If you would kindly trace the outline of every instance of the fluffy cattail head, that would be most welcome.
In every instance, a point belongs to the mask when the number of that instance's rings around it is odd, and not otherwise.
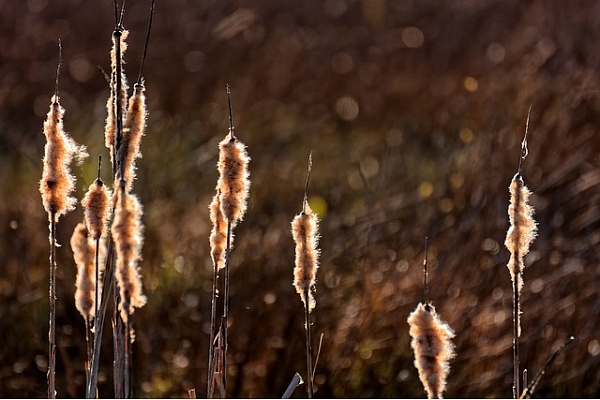
[[[126,119],[124,124],[122,141],[118,152],[119,178],[122,177],[126,182],[126,190],[131,191],[135,177],[135,159],[140,157],[140,145],[141,139],[144,134],[146,121],[146,99],[144,93],[145,89],[143,81],[134,85],[134,92],[130,99]]]
[[[70,243],[77,268],[75,299],[75,304],[77,309],[86,321],[90,321],[95,315],[95,264],[96,242],[88,237],[88,230],[84,223],[80,223],[76,226],[70,241]]]
[[[120,291],[120,299],[119,308],[123,321],[127,322],[134,309],[144,306],[147,298],[143,295],[139,267],[139,262],[141,258],[141,250],[143,242],[143,228],[141,220],[142,208],[136,196],[128,193],[124,190],[125,183],[121,180],[121,187],[118,193],[115,215],[111,230],[115,245],[117,261],[115,274]]]
[[[109,216],[109,206],[110,192],[109,192],[101,179],[96,179],[90,186],[82,201],[86,223],[92,238],[96,240],[102,237],[106,234],[106,229]]]
[[[211,249],[211,256],[213,261],[213,265],[218,271],[225,267],[224,257],[227,238],[227,224],[223,216],[221,209],[220,198],[221,194],[218,189],[209,207],[210,213],[210,218],[213,225],[209,240]],[[232,245],[233,235],[231,235],[230,242],[230,246]]]
[[[247,154],[245,145],[230,132],[219,144],[220,151],[218,165],[220,176],[218,184],[218,189],[221,193],[220,206],[224,217],[230,222],[234,224],[242,220],[246,210],[250,184],[248,166],[250,158]]]
[[[415,354],[415,366],[418,371],[420,380],[424,386],[429,398],[442,398],[442,394],[446,386],[446,382],[449,371],[449,360],[455,355],[454,350],[454,346],[450,339],[454,337],[454,332],[447,324],[440,319],[432,305],[420,303],[410,315],[408,321],[410,328],[409,333],[412,338],[411,345]]]
[[[505,245],[511,254],[508,264],[508,268],[511,274],[512,279],[518,279],[518,289],[522,287],[522,279],[521,274],[524,268],[523,258],[529,251],[530,245],[537,235],[537,226],[533,217],[534,209],[528,202],[531,193],[524,183],[521,176],[518,172],[512,179],[509,189],[511,197],[508,211],[510,223],[505,242]]]
[[[110,54],[111,60],[110,94],[107,103],[107,116],[105,126],[105,144],[111,153],[111,161],[114,161],[114,153],[117,142],[117,129],[121,123],[117,117],[120,116],[122,120],[126,113],[128,85],[126,77],[123,68],[124,61],[123,56],[127,48],[126,40],[128,36],[128,30],[116,29],[112,35],[112,46]],[[117,97],[117,74],[120,78],[120,87],[119,94]]]
[[[64,132],[63,121],[64,110],[59,103],[59,99],[56,94],[52,99],[46,121],[44,123],[44,132],[46,139],[45,151],[43,161],[43,172],[39,187],[44,207],[49,216],[54,214],[56,219],[75,208],[76,199],[69,196],[75,187],[75,179],[70,170],[70,165],[74,157],[80,163],[87,155],[85,147],[79,145],[69,136]]]
[[[295,254],[294,285],[304,304],[311,312],[316,305],[314,294],[316,278],[316,274],[319,266],[319,255],[318,242],[319,238],[318,227],[318,217],[313,213],[308,204],[305,204],[305,211],[295,216],[291,224],[293,239],[295,243]]]

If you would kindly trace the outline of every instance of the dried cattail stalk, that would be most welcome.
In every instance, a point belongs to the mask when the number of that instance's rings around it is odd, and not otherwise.
[[[223,216],[220,200],[221,194],[218,189],[209,207],[210,213],[210,218],[213,226],[209,240],[210,241],[211,253],[214,268],[218,271],[225,267],[225,262],[224,258],[227,239],[227,224]],[[230,245],[232,245],[233,239],[233,234],[230,240]]]
[[[510,224],[505,241],[505,245],[511,254],[507,265],[513,281],[517,280],[517,285],[519,292],[523,286],[522,273],[525,267],[523,258],[529,251],[530,245],[537,235],[537,226],[533,217],[534,209],[528,202],[531,193],[524,183],[521,176],[518,172],[513,178],[509,188],[511,196],[510,204],[508,210]]]
[[[134,92],[129,100],[129,104],[123,130],[123,135],[118,155],[120,172],[121,177],[126,181],[126,191],[131,191],[135,177],[135,159],[140,157],[140,145],[141,139],[144,134],[146,122],[146,99],[144,93],[145,89],[143,81],[134,85]]]
[[[39,187],[44,207],[49,216],[55,215],[56,222],[60,216],[74,209],[77,199],[69,196],[75,187],[75,177],[71,174],[70,165],[73,159],[80,162],[88,155],[84,146],[79,145],[64,131],[63,122],[64,109],[60,106],[58,96],[54,94],[44,127],[44,133],[46,137],[45,153],[43,160],[43,172]]]
[[[318,227],[318,217],[312,211],[307,203],[305,203],[305,210],[295,216],[291,224],[292,228],[292,234],[295,245],[295,256],[294,285],[303,302],[308,307],[309,313],[316,306],[316,302],[313,293],[315,289],[315,284],[319,258],[319,250],[317,247],[319,238]],[[308,292],[308,299],[306,297]]]
[[[111,231],[114,240],[117,259],[115,275],[120,289],[120,298],[119,311],[123,320],[126,324],[129,317],[133,312],[135,308],[139,308],[145,305],[147,299],[142,293],[142,286],[138,264],[141,258],[141,250],[143,242],[143,228],[141,220],[142,209],[138,199],[135,195],[127,193],[124,189],[124,184],[122,182],[118,197],[114,220]]]
[[[410,328],[409,332],[412,338],[411,345],[415,354],[415,366],[418,371],[420,380],[424,386],[429,398],[442,398],[442,394],[446,386],[446,381],[449,371],[449,359],[455,356],[454,350],[454,346],[450,339],[454,337],[454,332],[447,324],[440,319],[433,306],[429,304],[419,303],[416,309],[410,314],[408,321]]]
[[[111,194],[104,184],[102,180],[98,178],[91,184],[82,201],[86,223],[90,233],[90,237],[96,240],[105,236],[107,229],[107,224],[109,216],[109,205]]]
[[[220,155],[219,154],[218,168],[220,175],[218,183],[218,189],[221,193],[220,206],[224,217],[233,225],[242,220],[246,210],[250,183],[249,177],[248,164],[250,159],[246,151],[246,147],[238,138],[233,135],[233,131],[230,128],[230,133],[219,143]]]
[[[107,116],[105,126],[105,146],[111,151],[111,160],[114,160],[114,153],[117,142],[117,132],[120,123],[119,118],[125,116],[128,87],[126,76],[122,67],[124,63],[123,55],[127,49],[127,45],[126,40],[128,36],[128,30],[116,29],[112,35],[112,48],[110,53],[111,61],[111,69],[110,94],[107,103]],[[120,75],[119,85],[117,85],[117,75]],[[119,93],[117,97],[117,89]],[[116,87],[119,86],[119,91]]]
[[[91,240],[88,235],[89,232],[84,223],[79,223],[75,228],[70,243],[77,269],[75,300],[76,308],[88,323],[95,315],[95,264],[96,244],[95,240]]]

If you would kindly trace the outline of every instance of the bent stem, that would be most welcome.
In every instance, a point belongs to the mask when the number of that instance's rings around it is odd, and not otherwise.
[[[48,383],[48,399],[54,399],[56,395],[55,390],[55,376],[56,354],[56,341],[55,343],[56,331],[55,325],[56,319],[56,212],[52,211],[50,214],[50,257],[49,288],[49,298],[50,302],[49,307],[49,366],[47,379]]]

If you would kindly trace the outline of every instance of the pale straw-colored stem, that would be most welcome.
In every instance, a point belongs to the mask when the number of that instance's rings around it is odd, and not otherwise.
[[[49,355],[48,380],[48,399],[54,399],[56,395],[55,388],[55,376],[56,354],[56,342],[55,344],[56,330],[55,326],[56,318],[56,213],[52,210],[50,213],[50,245],[51,249],[50,254],[50,268],[49,299],[50,303],[49,330]]]

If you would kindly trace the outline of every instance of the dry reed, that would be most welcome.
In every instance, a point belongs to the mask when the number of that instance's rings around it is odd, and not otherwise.
[[[85,223],[78,223],[75,228],[70,240],[70,243],[77,269],[75,303],[77,309],[85,320],[87,325],[95,315],[96,288],[95,267],[96,241],[89,237],[89,233]]]
[[[453,330],[444,322],[440,319],[433,306],[427,303],[419,303],[416,309],[410,314],[408,321],[410,328],[409,333],[412,338],[411,345],[415,354],[415,366],[418,371],[420,380],[424,386],[429,398],[442,398],[442,394],[445,389],[449,370],[449,360],[455,355],[454,350],[454,346],[450,340],[454,335]]]
[[[316,305],[316,301],[314,297],[315,286],[320,252],[318,248],[319,235],[318,230],[318,218],[312,211],[308,203],[307,197],[307,193],[312,167],[312,152],[309,156],[307,179],[306,179],[302,212],[293,218],[291,225],[291,230],[293,239],[295,243],[295,254],[294,285],[304,304],[304,308],[307,370],[307,392],[308,398],[312,398],[314,393],[313,383],[312,346],[310,314]]]
[[[519,387],[520,375],[520,359],[519,338],[521,334],[521,326],[520,322],[521,316],[520,295],[523,285],[522,275],[525,267],[523,259],[528,252],[531,244],[537,234],[537,225],[533,218],[534,209],[528,202],[531,193],[525,185],[521,175],[522,161],[528,156],[527,139],[531,108],[530,106],[528,114],[524,138],[521,145],[521,153],[517,172],[514,176],[509,187],[510,201],[508,212],[510,225],[505,240],[505,245],[510,252],[510,256],[507,266],[511,276],[513,292],[513,398],[518,398],[520,391]]]
[[[70,196],[75,187],[75,177],[71,174],[70,165],[74,158],[80,162],[87,156],[84,146],[77,145],[73,139],[68,136],[64,130],[63,122],[64,110],[60,105],[58,91],[58,80],[62,63],[62,48],[59,40],[59,59],[56,76],[55,89],[48,114],[43,126],[46,142],[44,151],[42,177],[39,183],[39,188],[44,208],[48,215],[49,225],[50,258],[49,279],[49,341],[48,384],[48,398],[55,398],[56,394],[55,385],[56,345],[55,341],[56,331],[55,323],[56,317],[56,225],[59,218],[75,207],[76,200]]]
[[[228,343],[229,278],[229,268],[230,254],[233,244],[233,229],[243,218],[246,211],[250,185],[248,164],[250,159],[246,151],[246,147],[234,134],[230,89],[228,84],[227,89],[229,116],[229,131],[225,138],[219,143],[219,159],[217,165],[219,176],[216,187],[216,193],[209,208],[213,228],[209,239],[214,270],[211,315],[211,326],[209,360],[207,384],[207,397],[212,397],[214,390],[215,374],[222,383],[218,385],[220,397],[224,397],[226,392],[227,351]],[[216,311],[216,305],[218,294],[218,272],[224,268],[223,299],[223,310],[219,332],[219,341],[214,340],[217,336]],[[222,365],[217,372],[216,360],[222,360]]]

